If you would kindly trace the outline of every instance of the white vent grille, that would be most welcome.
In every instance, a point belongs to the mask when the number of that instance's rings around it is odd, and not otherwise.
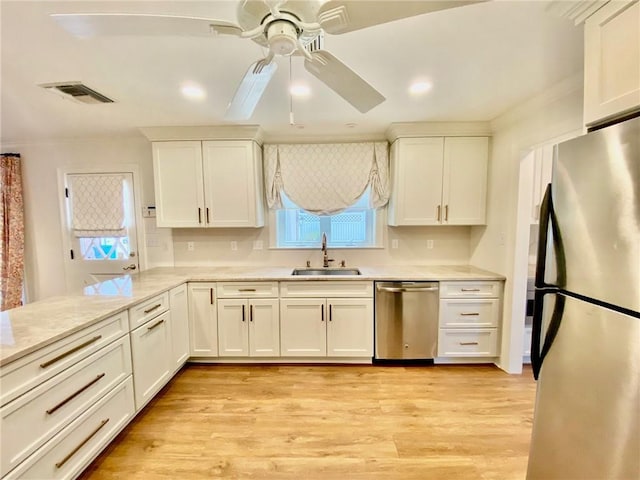
[[[41,84],[40,86],[51,91],[62,95],[66,98],[71,98],[79,102],[88,104],[107,103],[114,103],[113,100],[79,82],[58,82],[60,83]]]

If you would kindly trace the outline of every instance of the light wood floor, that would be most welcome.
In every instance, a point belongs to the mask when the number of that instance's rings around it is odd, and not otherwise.
[[[194,365],[186,367],[118,437],[112,444],[83,474],[82,479],[186,479],[209,478],[258,479],[432,479],[436,480],[475,479],[524,479],[532,421],[535,387],[530,368],[521,375],[509,375],[492,366],[381,367],[377,366],[232,366]]]

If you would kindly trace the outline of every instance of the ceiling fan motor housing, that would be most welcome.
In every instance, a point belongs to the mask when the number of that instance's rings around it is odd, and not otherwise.
[[[289,56],[297,49],[298,30],[294,24],[286,20],[277,20],[272,22],[267,26],[266,35],[270,50],[272,52],[277,55]]]

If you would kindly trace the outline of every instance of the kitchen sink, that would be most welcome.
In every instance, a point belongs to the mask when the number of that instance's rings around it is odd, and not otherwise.
[[[313,276],[328,276],[351,275],[361,275],[361,273],[358,269],[354,268],[297,268],[292,271],[292,275]]]

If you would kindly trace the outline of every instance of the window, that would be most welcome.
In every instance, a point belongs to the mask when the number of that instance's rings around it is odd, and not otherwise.
[[[331,215],[315,215],[307,212],[296,205],[287,197],[285,193],[281,192],[282,203],[284,208],[276,210],[276,247],[283,248],[315,248],[320,244],[323,231],[326,235],[328,247],[351,248],[373,247],[377,245],[377,217],[376,210],[370,207],[370,191],[368,187],[364,194],[350,207],[339,213]]]

